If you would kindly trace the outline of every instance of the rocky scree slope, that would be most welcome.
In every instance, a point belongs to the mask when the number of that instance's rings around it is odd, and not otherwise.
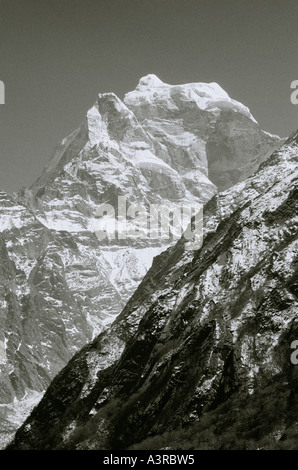
[[[9,449],[112,449],[152,447],[152,436],[158,436],[155,449],[171,438],[170,445],[180,448],[238,448],[249,444],[250,448],[260,448],[259,439],[265,439],[267,448],[287,440],[287,433],[297,437],[298,383],[298,369],[290,362],[291,342],[298,338],[297,304],[297,179],[298,131],[248,179],[213,197],[204,207],[204,240],[201,250],[185,251],[183,238],[155,259],[151,268],[124,309],[111,326],[74,356],[65,368],[55,377],[40,403],[18,431]],[[220,438],[232,429],[224,443]],[[182,439],[190,429],[191,438]]]

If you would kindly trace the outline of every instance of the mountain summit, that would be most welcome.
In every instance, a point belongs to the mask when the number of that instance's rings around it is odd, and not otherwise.
[[[135,90],[126,94],[124,100],[127,104],[134,100],[138,99],[143,100],[147,99],[152,102],[152,101],[170,98],[176,95],[180,96],[181,100],[192,101],[199,109],[213,109],[218,108],[218,110],[226,108],[243,114],[251,119],[256,123],[248,108],[242,104],[230,98],[228,94],[216,83],[193,83],[178,85],[172,85],[162,82],[155,74],[150,74],[141,78]]]
[[[180,204],[207,203],[215,194],[252,174],[274,149],[280,146],[282,140],[261,130],[246,107],[232,99],[216,84],[201,84],[169,85],[162,82],[153,74],[141,79],[135,91],[128,93],[122,102],[114,93],[100,93],[79,127],[59,143],[47,166],[34,184],[14,195],[0,194],[0,243],[1,247],[0,268],[1,287],[0,292],[1,317],[0,330],[0,402],[9,406],[13,402],[15,411],[26,400],[36,399],[36,393],[42,394],[52,380],[78,350],[106,329],[121,312],[152,264],[154,257],[173,244],[173,240],[149,239],[127,240],[109,239],[99,240],[95,233],[99,223],[97,212],[99,206],[106,203],[116,208],[119,195],[125,197],[128,205],[141,204],[147,207],[151,204]],[[8,416],[3,405],[0,411],[5,432],[12,429],[11,422],[16,420],[10,407]],[[107,363],[111,360],[108,352]]]
[[[148,75],[141,78],[136,88],[136,91],[140,91],[146,89],[154,88],[162,86],[166,86],[165,85],[155,74],[148,74]]]
[[[140,79],[137,89],[125,95],[124,102],[128,108],[132,110],[145,131],[162,145],[169,149],[164,157],[167,162],[170,156],[171,162],[184,178],[185,185],[197,191],[200,186],[200,173],[206,175],[209,179],[220,191],[226,189],[237,182],[244,179],[255,171],[259,163],[267,158],[281,141],[279,137],[270,134],[261,130],[257,122],[247,107],[229,96],[217,83],[193,83],[178,85],[170,85],[162,82],[158,77],[150,74]],[[192,169],[191,178],[188,174]]]

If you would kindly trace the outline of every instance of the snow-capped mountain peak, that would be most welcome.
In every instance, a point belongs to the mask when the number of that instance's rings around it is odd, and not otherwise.
[[[166,86],[168,85],[164,83],[154,74],[148,74],[140,79],[138,84],[136,88],[137,91],[164,86]]]
[[[280,145],[281,139],[262,131],[243,105],[235,101],[217,84],[192,83],[181,85],[170,85],[151,74],[140,79],[136,90],[128,93],[123,102],[113,93],[103,93],[99,95],[80,126],[60,143],[39,179],[29,188],[12,197],[1,193],[0,202],[0,225],[2,233],[0,240],[0,278],[4,281],[0,291],[1,325],[6,325],[6,330],[0,328],[0,357],[3,350],[3,361],[0,380],[0,395],[5,403],[22,398],[28,389],[41,392],[74,353],[113,321],[135,290],[150,267],[154,257],[174,243],[173,239],[147,238],[137,240],[114,238],[98,239],[95,232],[99,222],[96,211],[101,204],[110,204],[115,210],[115,220],[119,196],[125,196],[128,206],[137,203],[147,207],[151,204],[180,204],[207,203],[217,192],[245,179]]]
[[[200,83],[202,82],[175,85],[171,85],[163,82],[153,73],[141,78],[135,90],[126,94],[124,101],[129,106],[136,105],[138,101],[163,102],[169,108],[175,109],[174,103],[178,100],[182,102],[192,101],[200,110],[212,110],[215,114],[225,109],[233,111],[244,115],[256,123],[255,119],[248,108],[239,102],[230,98],[227,92],[216,82],[206,83]]]

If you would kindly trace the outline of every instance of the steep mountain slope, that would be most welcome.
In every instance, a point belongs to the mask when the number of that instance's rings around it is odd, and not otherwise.
[[[155,259],[151,268],[121,314],[108,329],[77,353],[52,382],[43,399],[17,433],[10,449],[72,448],[77,449],[113,449],[126,448],[141,441],[155,435],[163,435],[154,443],[167,442],[164,433],[173,430],[168,439],[173,446],[178,436],[192,435],[192,444],[182,439],[184,447],[240,448],[249,444],[256,449],[265,438],[267,448],[284,441],[284,446],[295,445],[287,436],[295,435],[297,444],[298,370],[290,361],[292,341],[298,339],[297,308],[297,190],[298,131],[250,177],[211,199],[204,207],[204,241],[201,249],[194,251],[185,250],[183,238]],[[206,442],[203,431],[206,422],[212,425],[212,439]],[[231,428],[233,432],[223,443],[220,436]],[[233,406],[231,415],[226,404]]]
[[[0,194],[0,226],[3,256],[0,261],[1,276],[0,345],[1,360],[0,399],[2,404],[37,397],[36,392],[42,393],[53,378],[70,359],[76,351],[106,328],[121,311],[150,267],[154,257],[173,243],[173,239],[110,238],[99,240],[95,233],[99,225],[97,210],[101,204],[112,204],[117,215],[118,196],[126,197],[127,207],[134,203],[140,203],[148,208],[150,204],[185,204],[206,203],[217,191],[216,185],[227,187],[253,171],[268,153],[280,145],[281,139],[262,131],[246,107],[232,99],[216,84],[204,84],[200,83],[172,86],[162,83],[156,76],[150,75],[141,79],[136,90],[127,94],[123,102],[113,93],[99,94],[81,126],[61,142],[41,176],[32,186],[14,195]],[[223,186],[218,176],[213,178],[215,168],[219,169],[224,180]]]

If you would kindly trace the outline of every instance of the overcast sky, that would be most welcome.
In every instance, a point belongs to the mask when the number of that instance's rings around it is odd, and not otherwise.
[[[142,76],[153,73],[166,83],[175,84],[193,82],[217,82],[234,98],[247,105],[264,130],[284,136],[288,135],[298,127],[298,105],[291,104],[291,82],[298,79],[298,0],[0,0],[0,78],[6,86],[6,104],[0,106],[0,188],[10,192],[31,184],[38,177],[53,151],[56,144],[83,121],[87,110],[92,106],[99,92],[113,91],[122,99],[125,93],[134,89]]]

